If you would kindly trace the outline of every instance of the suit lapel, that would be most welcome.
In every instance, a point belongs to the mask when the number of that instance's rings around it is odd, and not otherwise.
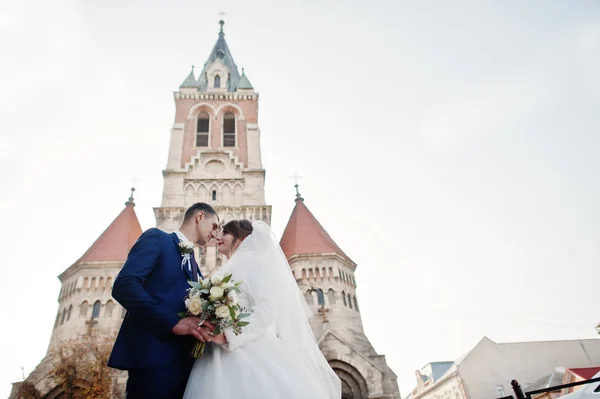
[[[170,234],[173,238],[179,258],[179,265],[178,265],[180,269],[183,268],[183,272],[188,276],[189,280],[196,281],[198,281],[197,280],[193,278],[193,274],[187,262],[182,267],[181,264],[183,257],[181,256],[181,252],[179,248],[179,241],[180,241],[176,234],[174,232]],[[192,262],[194,262],[195,257],[193,253],[191,255]]]

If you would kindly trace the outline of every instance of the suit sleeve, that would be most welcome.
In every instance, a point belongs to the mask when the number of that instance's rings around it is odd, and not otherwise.
[[[134,319],[148,329],[156,333],[162,340],[171,337],[173,327],[179,322],[180,318],[170,309],[155,300],[144,288],[144,283],[158,263],[160,256],[160,250],[161,232],[157,229],[149,229],[141,235],[130,251],[127,259],[113,285],[112,295],[130,314]]]

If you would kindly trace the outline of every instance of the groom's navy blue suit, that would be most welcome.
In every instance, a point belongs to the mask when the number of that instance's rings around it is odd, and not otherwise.
[[[122,325],[108,362],[108,366],[129,371],[129,377],[127,385],[127,399],[177,399],[182,397],[193,362],[190,353],[196,340],[190,336],[177,336],[171,332],[180,319],[176,314],[185,311],[184,299],[189,280],[197,280],[187,266],[181,268],[182,256],[178,246],[179,240],[175,233],[169,234],[153,227],[143,233],[132,248],[124,265],[113,285],[112,295],[127,311]],[[193,267],[197,269],[194,257],[192,256]]]

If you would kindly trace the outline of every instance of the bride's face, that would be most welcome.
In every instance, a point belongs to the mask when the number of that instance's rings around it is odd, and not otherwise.
[[[219,253],[223,254],[229,257],[235,240],[235,238],[232,234],[220,232],[217,237],[218,249]]]

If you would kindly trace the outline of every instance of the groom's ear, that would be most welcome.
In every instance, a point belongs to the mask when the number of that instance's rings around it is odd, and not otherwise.
[[[205,215],[204,216],[204,211],[199,211],[196,215],[196,219],[195,217],[196,223],[198,223],[203,219]]]

